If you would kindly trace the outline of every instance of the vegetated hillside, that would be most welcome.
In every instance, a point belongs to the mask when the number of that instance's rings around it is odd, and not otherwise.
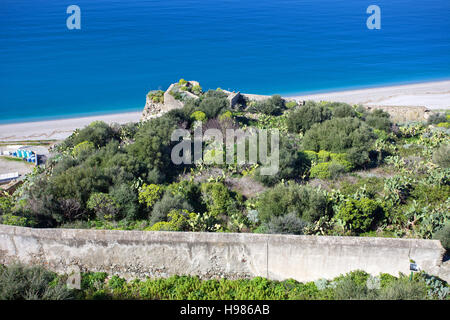
[[[439,114],[430,117],[427,123],[413,123],[393,124],[388,114],[380,110],[369,112],[364,107],[330,102],[298,104],[276,96],[264,101],[242,101],[232,110],[226,94],[219,89],[203,92],[196,87],[198,99],[187,99],[182,95],[184,107],[172,110],[159,117],[144,122],[110,126],[102,122],[95,122],[75,133],[57,146],[45,167],[36,169],[13,196],[0,198],[1,223],[39,227],[93,228],[186,231],[282,233],[292,234],[373,236],[439,238],[448,249],[450,205],[449,115]],[[171,133],[176,127],[193,131],[195,120],[202,121],[204,129],[216,128],[224,132],[229,128],[276,128],[281,131],[279,173],[273,176],[260,175],[260,165],[174,165],[171,160],[171,149],[178,142],[171,142]]]

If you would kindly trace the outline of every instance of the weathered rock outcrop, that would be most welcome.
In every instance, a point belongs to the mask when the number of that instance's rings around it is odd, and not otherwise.
[[[141,120],[145,121],[152,118],[158,117],[167,112],[174,109],[179,109],[184,107],[185,103],[188,99],[198,99],[202,89],[201,88],[199,82],[195,81],[182,81],[171,84],[165,92],[161,91],[150,91],[147,95],[146,102]],[[267,99],[270,96],[246,95],[242,94],[239,92],[231,92],[226,90],[222,90],[227,96],[231,108],[235,108],[241,104],[246,100],[253,100],[258,101]]]
[[[171,110],[182,108],[188,99],[199,99],[198,95],[192,92],[193,88],[197,90],[201,90],[200,84],[196,81],[179,81],[181,82],[171,84],[165,92],[161,91],[150,91],[147,95],[146,102],[141,120],[145,121],[152,118],[158,117]]]
[[[156,117],[164,113],[164,108],[165,110],[164,103],[162,102],[157,102],[152,99],[151,94],[153,92],[149,92],[149,93],[146,98],[146,103],[143,112],[142,119],[143,121],[151,118]]]

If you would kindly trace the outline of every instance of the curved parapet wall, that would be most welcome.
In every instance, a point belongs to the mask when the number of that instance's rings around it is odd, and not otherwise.
[[[271,235],[220,233],[166,232],[125,231],[105,230],[37,229],[0,225],[0,263],[7,264],[17,261],[27,264],[40,264],[58,272],[63,273],[75,266],[82,271],[102,271],[128,278],[163,277],[186,274],[197,275],[204,279],[221,277],[234,278],[244,278],[260,276],[278,280],[292,278],[301,281],[310,281],[322,278],[332,278],[350,271],[360,269],[376,275],[382,272],[396,275],[400,272],[408,274],[410,260],[414,260],[422,269],[432,274],[439,274],[444,250],[439,241],[431,240],[347,237]]]

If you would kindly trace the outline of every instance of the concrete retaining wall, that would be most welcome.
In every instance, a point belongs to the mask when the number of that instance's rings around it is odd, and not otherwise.
[[[361,269],[375,275],[381,272],[396,275],[400,272],[409,273],[409,262],[412,258],[424,270],[433,274],[438,274],[444,251],[439,241],[428,240],[374,238],[243,234],[218,233],[162,232],[49,229],[35,229],[0,225],[0,263],[7,264],[17,261],[28,264],[42,264],[55,271],[63,273],[73,266],[77,266],[82,271],[102,271],[128,278],[165,277],[176,274],[185,274],[198,275],[203,278],[214,278],[221,277],[236,278],[260,276],[278,280],[292,278],[301,281],[309,281],[321,278],[332,278],[353,270]]]

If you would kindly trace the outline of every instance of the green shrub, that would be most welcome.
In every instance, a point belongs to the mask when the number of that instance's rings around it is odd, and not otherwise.
[[[365,122],[370,126],[373,128],[384,131],[389,132],[391,129],[392,124],[390,120],[390,114],[380,109],[375,109],[372,113],[368,114],[365,118]]]
[[[321,162],[327,162],[331,160],[331,152],[325,151],[326,150],[321,150],[317,153],[318,161]]]
[[[380,276],[380,287],[383,288],[389,286],[392,282],[396,281],[397,278],[394,276],[390,274],[385,273],[381,273]]]
[[[288,115],[287,122],[288,129],[290,132],[297,133],[302,132],[304,133],[311,128],[314,124],[321,123],[331,118],[331,111],[327,108],[310,101],[308,101],[305,106],[303,106],[295,110]]]
[[[173,172],[171,158],[171,147],[172,143],[170,139],[172,133],[176,126],[176,121],[170,118],[170,112],[159,118],[153,119],[142,124],[136,135],[134,143],[127,146],[126,150],[127,154],[125,165],[130,166],[132,170],[136,170],[145,178],[146,182],[156,183],[156,181],[149,181],[150,173],[155,170],[160,173]]]
[[[188,231],[189,227],[188,220],[190,213],[184,210],[172,210],[168,215],[168,221],[162,221],[155,223],[152,227],[145,229],[148,231]]]
[[[412,180],[410,177],[401,175],[396,175],[385,180],[385,184],[384,189],[387,197],[397,203],[405,203],[409,195],[412,188]]]
[[[12,197],[5,193],[6,194],[2,195],[0,193],[0,216],[3,214],[10,213],[12,208],[14,204],[14,202],[12,199]]]
[[[285,108],[284,101],[279,95],[275,95],[270,98],[266,100],[256,102],[249,107],[247,111],[258,113],[262,113],[266,115],[279,115],[284,108]]]
[[[222,89],[218,88],[216,89],[218,90],[208,90],[208,92],[206,92],[205,96],[211,98],[217,98],[226,99],[228,95],[225,92],[224,93]]]
[[[237,204],[234,199],[232,194],[224,184],[219,182],[211,183],[204,183],[201,185],[202,195],[202,199],[206,206],[209,213],[215,218],[219,217],[221,215],[229,215],[237,209]]]
[[[166,191],[161,199],[157,202],[155,204],[151,213],[150,219],[150,223],[154,224],[161,221],[167,221],[168,214],[173,210],[183,210],[192,211],[193,209],[189,203],[184,197],[179,194],[174,195],[170,192]]]
[[[324,179],[328,179],[332,178],[333,179],[346,172],[347,170],[345,166],[336,161],[331,161],[333,162],[325,162],[319,163],[311,167],[310,173],[310,177],[313,178]]]
[[[29,222],[27,218],[26,217],[14,215],[10,213],[6,213],[0,216],[0,220],[1,224],[7,225],[20,226],[25,227],[29,226]]]
[[[103,289],[106,280],[108,276],[108,274],[104,272],[86,272],[81,274],[81,289],[84,290],[92,289],[95,290],[99,290]]]
[[[93,143],[89,141],[83,141],[75,146],[72,151],[72,156],[74,156],[76,158],[80,157],[80,156],[88,154],[94,151],[95,149],[95,147]]]
[[[450,222],[447,222],[444,226],[433,234],[433,239],[435,239],[440,240],[443,247],[448,251],[450,251]]]
[[[47,179],[42,180],[42,184],[35,186],[41,190],[34,189],[42,202],[42,208],[36,208],[39,213],[48,212],[55,219],[60,222],[86,218],[85,214],[86,204],[91,194],[97,192],[106,192],[110,184],[110,180],[103,174],[102,170],[98,170],[95,166],[91,166],[86,162],[82,165],[69,168],[59,174],[54,174]],[[73,209],[78,206],[78,210],[64,210],[70,208],[70,206],[65,208],[62,205],[64,201],[68,206],[70,201],[74,205]],[[48,201],[48,197],[53,197],[59,199],[58,203]],[[55,207],[48,207],[49,203],[55,205]],[[68,215],[69,211],[73,214]]]
[[[4,267],[0,265],[0,299],[64,299],[73,298],[76,292],[76,299],[112,299],[195,300],[292,300],[335,299],[339,300],[366,299],[436,299],[445,300],[448,293],[448,288],[444,282],[434,277],[423,274],[416,274],[411,281],[407,276],[396,277],[386,274],[382,274],[378,277],[373,277],[362,271],[355,271],[337,277],[331,280],[320,279],[314,282],[301,283],[292,279],[281,281],[276,281],[258,277],[250,279],[240,279],[232,280],[224,278],[220,279],[201,280],[198,276],[177,275],[166,278],[149,278],[145,280],[136,279],[129,282],[117,276],[113,276],[108,280],[108,275],[103,272],[93,272],[81,273],[81,290],[73,291],[67,289],[62,282],[63,277],[58,277],[53,273],[39,267],[25,267],[18,265]]]
[[[447,122],[447,118],[445,114],[441,113],[432,113],[429,117],[427,121],[428,124],[436,124],[443,123]]]
[[[266,233],[279,234],[292,234],[299,235],[303,234],[303,228],[308,224],[296,215],[298,214],[292,212],[282,216],[273,216],[267,224]]]
[[[362,270],[356,270],[354,271],[348,272],[347,274],[336,277],[333,282],[337,284],[340,280],[347,279],[353,281],[356,285],[361,286],[366,286],[368,278],[371,276],[366,272]]]
[[[228,110],[229,111],[226,111],[219,116],[219,120],[222,121],[228,121],[232,119],[232,112]]]
[[[312,163],[313,162],[317,162],[319,160],[318,155],[318,153],[314,151],[308,150],[307,150],[303,151],[303,152],[308,160]]]
[[[360,300],[371,299],[368,297],[369,291],[365,285],[361,285],[357,283],[352,279],[348,278],[345,278],[339,281],[338,280],[336,287],[334,291],[334,298],[337,300]]]
[[[146,184],[144,183],[140,189],[139,192],[139,202],[145,204],[148,208],[152,208],[156,202],[160,199],[163,193],[163,187],[159,185],[153,184]]]
[[[319,152],[319,150],[324,150],[336,153],[347,153],[348,161],[357,166],[362,166],[370,162],[369,153],[375,140],[375,136],[372,130],[363,122],[356,118],[335,118],[324,122],[313,125],[306,133],[303,140],[303,145],[304,149]]]
[[[120,214],[121,218],[125,218],[128,220],[134,220],[139,218],[139,213],[138,196],[136,190],[131,186],[125,183],[123,183],[114,185],[111,189],[110,194],[117,206],[120,210]]]
[[[331,163],[329,162],[322,162],[324,163],[319,163],[312,167],[311,168],[310,173],[310,177],[313,178],[323,179],[327,179],[331,178],[331,174],[329,168]]]
[[[97,218],[103,220],[116,220],[119,212],[119,206],[111,195],[104,193],[92,193],[87,203],[86,207],[94,212]]]
[[[440,167],[445,168],[450,168],[450,145],[448,144],[444,144],[446,145],[441,145],[433,154],[432,161],[440,166]]]
[[[348,159],[349,157],[344,153],[332,153],[331,152],[330,157],[333,163],[336,163],[342,166],[345,170],[345,172],[348,172],[352,170],[353,169],[353,165]]]
[[[285,105],[287,109],[291,109],[295,108],[298,105],[296,101],[290,101],[286,103],[285,104]]]
[[[206,114],[204,112],[200,111],[196,111],[192,113],[191,118],[192,119],[196,121],[200,121],[202,122],[206,120],[207,118],[206,119]]]
[[[126,283],[127,283],[125,279],[118,277],[120,276],[115,275],[111,277],[111,278],[108,282],[108,287],[114,290],[115,289],[119,289],[123,288]]]
[[[349,105],[345,103],[333,103],[335,104],[330,104],[326,106],[333,108],[332,109],[332,116],[335,118],[356,117],[356,111]]]
[[[344,227],[348,230],[353,232],[360,233],[369,231],[384,215],[383,208],[377,201],[365,198],[359,200],[349,199],[345,202],[341,204],[339,209],[335,216],[335,218],[340,220],[344,223]]]
[[[313,178],[326,179],[335,178],[343,173],[351,171],[353,169],[353,165],[346,159],[348,158],[346,154],[338,154],[329,152],[321,149],[318,153],[311,151],[303,151],[311,161],[315,163],[310,170],[310,177]]]
[[[173,183],[167,187],[167,191],[173,195],[178,195],[185,199],[194,209],[195,212],[202,212],[206,211],[206,207],[202,200],[201,202],[202,195],[201,188],[200,184],[192,181],[186,180],[181,180],[183,181]]]
[[[450,122],[440,122],[442,123],[438,123],[437,126],[437,127],[444,128],[450,128]]]
[[[227,109],[229,104],[226,98],[224,97],[213,96],[207,95],[200,103],[198,107],[200,111],[204,112],[207,118],[210,119],[214,118]]]
[[[255,179],[267,186],[272,186],[283,180],[293,180],[291,179],[299,180],[305,177],[311,162],[303,152],[299,151],[298,147],[295,142],[290,140],[287,138],[280,135],[279,152],[279,169],[277,174],[271,175],[261,175],[261,169],[259,166],[255,171]]]
[[[203,90],[202,92],[202,87],[199,85],[194,85],[192,88],[192,92],[197,95],[198,95],[202,94]]]
[[[164,91],[160,90],[155,90],[157,91],[152,91],[148,93],[147,97],[155,103],[164,103]]]
[[[397,279],[389,283],[384,287],[380,291],[379,295],[379,299],[384,300],[421,300],[427,298],[427,290],[426,286],[424,282],[409,281],[409,278],[403,278],[401,279]]]
[[[294,213],[304,221],[309,223],[317,220],[323,216],[329,216],[331,213],[330,203],[326,195],[323,191],[307,186],[303,186],[295,184],[286,185],[280,184],[271,189],[270,189],[263,193],[258,200],[257,207],[259,214],[258,218],[264,222],[269,222],[273,216],[283,216],[289,213]]]
[[[409,192],[410,197],[416,201],[419,205],[428,206],[433,206],[438,205],[444,203],[450,196],[450,185],[433,185],[426,183],[419,183],[414,185],[413,184],[413,189]]]
[[[95,121],[90,124],[81,130],[77,131],[64,141],[63,145],[69,147],[73,147],[81,143],[86,141],[90,142],[97,148],[104,146],[112,140],[117,140],[118,136],[116,132],[107,124],[101,121]]]
[[[64,283],[59,279],[55,273],[46,270],[39,266],[28,267],[18,264],[14,264],[7,267],[0,268],[0,300],[65,300],[74,298],[71,291],[67,289]]]

